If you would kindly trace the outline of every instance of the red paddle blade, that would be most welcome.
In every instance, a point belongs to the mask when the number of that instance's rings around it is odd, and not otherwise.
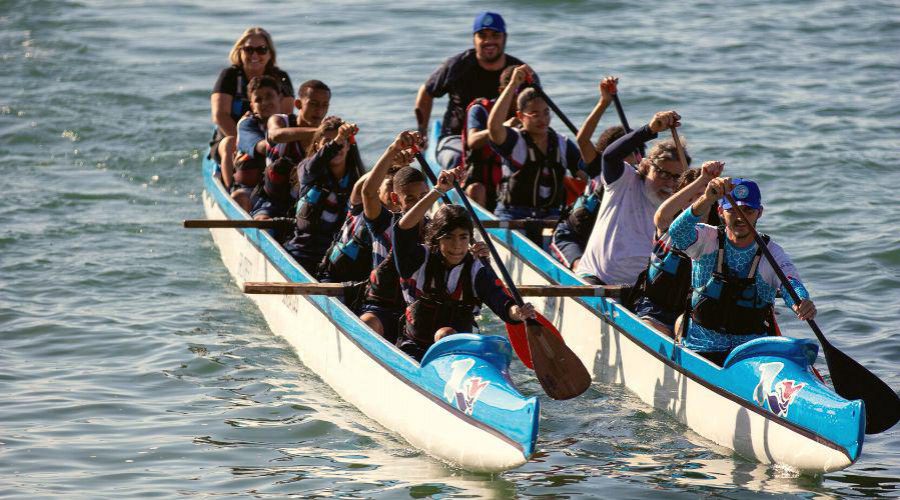
[[[528,343],[525,323],[505,324],[509,340],[515,352],[524,365],[530,369],[534,369],[531,353]],[[544,316],[538,313],[536,319],[538,324],[542,325],[545,330],[562,340],[561,334]]]

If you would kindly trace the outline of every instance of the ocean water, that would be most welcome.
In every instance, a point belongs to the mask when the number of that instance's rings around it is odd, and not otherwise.
[[[900,429],[868,437],[861,460],[845,470],[813,478],[743,460],[715,446],[618,386],[595,386],[584,396],[568,403],[543,399],[542,435],[535,458],[519,469],[491,476],[457,470],[424,455],[347,404],[302,364],[286,343],[272,335],[257,308],[234,287],[207,232],[181,229],[181,219],[202,217],[200,159],[210,132],[209,93],[235,38],[249,25],[263,25],[275,36],[280,64],[296,82],[322,78],[334,89],[331,112],[358,122],[364,157],[372,162],[399,131],[414,126],[412,110],[416,89],[443,59],[470,46],[471,18],[484,7],[504,13],[510,33],[507,51],[533,65],[556,103],[578,124],[597,100],[597,81],[607,73],[620,76],[620,95],[632,125],[644,124],[656,110],[677,109],[694,160],[724,159],[727,173],[759,180],[767,206],[760,226],[791,253],[819,306],[818,321],[832,342],[898,389],[900,349],[900,203],[900,4],[889,1],[708,2],[518,1],[440,3],[298,2],[122,2],[0,1],[0,155],[6,187],[0,206],[0,497],[236,496],[445,497],[459,496],[776,497],[896,496],[900,487]],[[540,394],[538,382],[516,365],[515,379],[525,393]],[[806,326],[783,315],[782,326],[788,335],[813,337]],[[600,126],[617,122],[611,109]],[[487,329],[503,330],[495,319]]]

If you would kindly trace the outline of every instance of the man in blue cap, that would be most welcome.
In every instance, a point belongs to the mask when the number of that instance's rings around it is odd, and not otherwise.
[[[776,293],[780,289],[786,304],[804,321],[816,318],[816,309],[800,279],[797,270],[783,249],[763,235],[767,247],[801,299],[800,304],[795,304],[772,268],[762,255],[749,226],[755,226],[763,210],[760,191],[756,183],[747,179],[716,178],[709,182],[703,196],[673,222],[669,229],[672,244],[692,259],[692,292],[690,300],[690,316],[684,341],[684,346],[721,365],[733,349],[744,342],[770,334],[774,329],[774,318],[771,312]],[[700,214],[707,213],[715,202],[724,225],[717,228],[699,223]],[[723,196],[729,191],[747,219],[742,218]]]
[[[474,47],[449,58],[431,74],[425,84],[420,87],[415,104],[415,113],[420,133],[426,138],[434,98],[449,94],[449,102],[443,118],[437,153],[438,160],[446,170],[459,164],[461,155],[461,133],[468,104],[478,98],[494,99],[498,97],[500,76],[504,67],[525,64],[520,60],[505,53],[507,37],[505,22],[499,14],[492,12],[480,12],[473,22],[473,37]]]

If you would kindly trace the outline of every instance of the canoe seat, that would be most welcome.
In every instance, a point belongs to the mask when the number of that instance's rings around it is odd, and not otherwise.
[[[502,371],[507,369],[511,360],[512,353],[510,344],[505,337],[493,335],[488,336],[468,333],[452,334],[431,345],[419,364],[423,367],[437,358],[450,355],[468,355],[480,358],[492,364]]]
[[[769,356],[787,359],[793,361],[804,368],[813,364],[818,353],[818,344],[810,339],[797,339],[777,336],[779,337],[765,337],[749,341],[735,348],[729,355],[723,365],[724,369],[745,359],[754,357]]]

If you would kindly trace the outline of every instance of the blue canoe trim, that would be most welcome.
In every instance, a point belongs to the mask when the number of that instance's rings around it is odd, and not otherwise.
[[[311,302],[335,325],[345,338],[357,346],[372,359],[403,382],[462,420],[473,426],[488,432],[515,447],[528,459],[534,452],[539,426],[534,425],[531,432],[525,435],[514,428],[506,428],[501,424],[494,426],[464,413],[418,382],[422,375],[421,366],[413,360],[389,347],[336,298],[321,296],[306,295],[301,298]],[[251,228],[237,228],[252,245],[265,255],[287,282],[312,283],[318,282],[307,274],[281,246],[263,230]],[[247,219],[246,214],[237,207],[215,175],[218,165],[205,154],[203,158],[202,169],[205,188],[228,219]],[[525,406],[531,403],[534,421],[539,420],[540,404],[538,398],[519,396],[526,401]]]
[[[776,415],[718,385],[714,381],[724,379],[722,370],[690,350],[675,345],[673,340],[655,331],[614,300],[600,297],[573,297],[598,317],[605,320],[634,343],[670,367],[710,390],[775,423],[784,426],[801,435],[842,453],[853,463],[859,457],[864,436],[864,419],[858,429],[822,429],[840,437],[843,432],[845,438],[838,441],[825,437],[818,432]],[[486,230],[510,251],[528,264],[548,281],[563,285],[584,285],[581,280],[518,231],[495,228]],[[441,171],[435,152],[441,120],[433,120],[426,158],[434,172]],[[479,219],[498,219],[493,214],[479,206],[473,204]],[[461,203],[457,193],[453,190],[449,194],[454,203]]]

